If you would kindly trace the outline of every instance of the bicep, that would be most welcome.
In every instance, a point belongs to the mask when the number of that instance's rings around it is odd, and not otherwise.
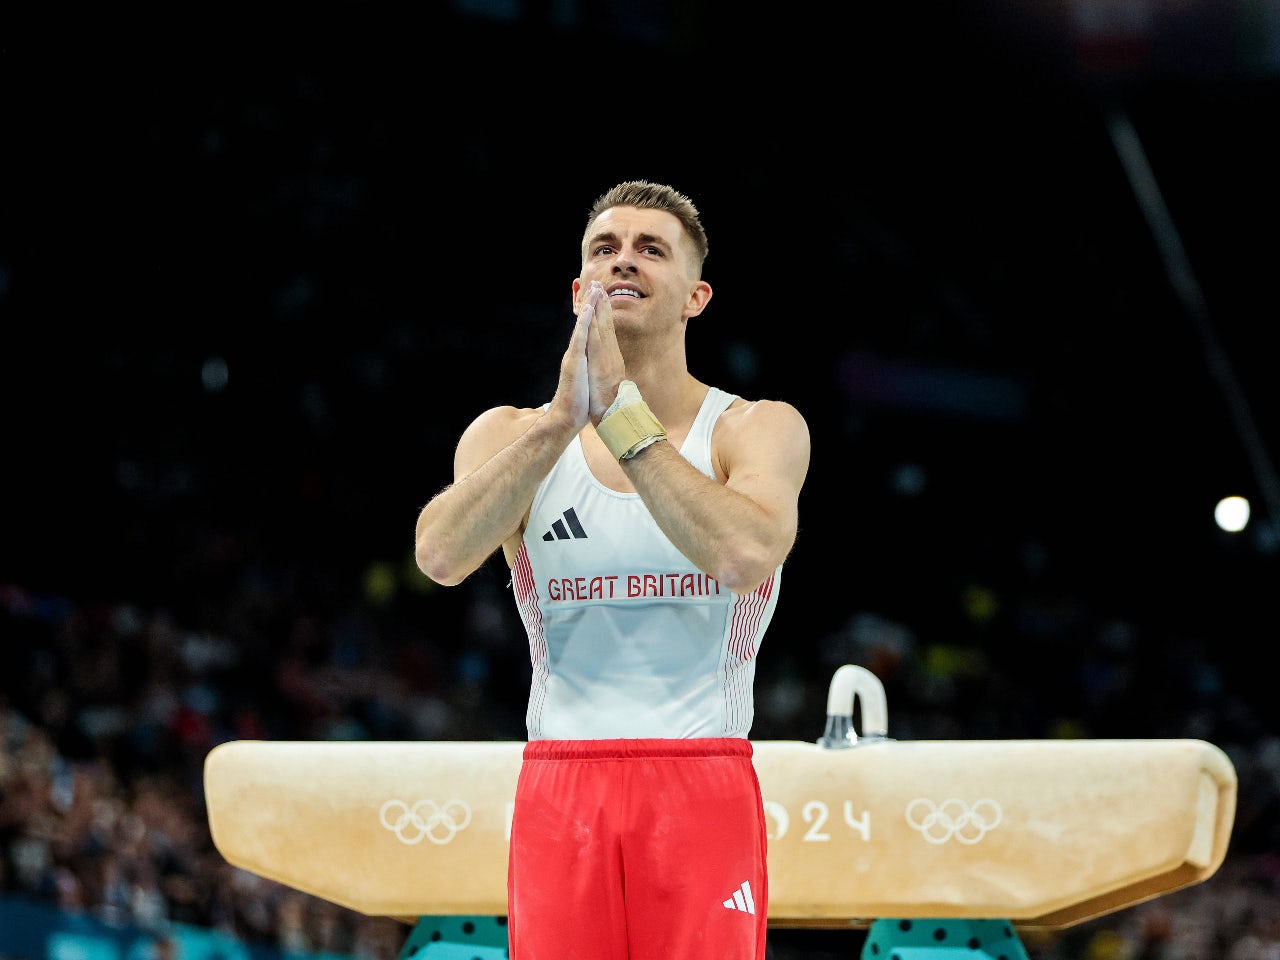
[[[529,425],[529,412],[512,406],[498,406],[484,411],[471,422],[463,432],[455,449],[453,466],[455,483],[474,472],[497,453],[516,439]]]
[[[481,468],[490,460],[518,439],[541,414],[538,410],[502,406],[489,409],[476,418],[463,433],[455,450],[454,463],[454,486]],[[523,531],[528,519],[530,503],[525,504],[524,509],[503,538],[503,549],[510,566],[519,536]],[[514,498],[508,503],[516,503]]]
[[[727,434],[722,446],[721,459],[726,475],[726,486],[752,500],[774,520],[780,533],[789,541],[795,537],[798,521],[798,499],[807,475],[810,459],[810,436],[804,417],[790,404],[777,401],[756,401],[738,420]]]

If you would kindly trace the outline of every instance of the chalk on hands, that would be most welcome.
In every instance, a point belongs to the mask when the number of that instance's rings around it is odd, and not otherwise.
[[[599,302],[604,295],[604,287],[597,281],[591,281],[581,312],[577,315],[579,324],[589,325],[595,318]]]

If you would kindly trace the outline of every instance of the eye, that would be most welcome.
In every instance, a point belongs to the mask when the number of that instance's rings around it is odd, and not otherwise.
[[[603,254],[607,255],[614,252],[614,248],[608,244],[601,244],[594,249],[594,255],[599,255]]]
[[[653,245],[649,245],[642,248],[647,255],[662,257],[664,254],[662,249]]]

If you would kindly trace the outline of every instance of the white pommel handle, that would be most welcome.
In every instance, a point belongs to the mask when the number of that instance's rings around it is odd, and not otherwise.
[[[827,705],[827,721],[825,735],[816,742],[831,749],[856,745],[859,738],[853,724],[854,705],[861,705],[862,739],[882,740],[887,738],[887,704],[883,685],[875,674],[860,666],[845,664],[835,671],[830,684]]]

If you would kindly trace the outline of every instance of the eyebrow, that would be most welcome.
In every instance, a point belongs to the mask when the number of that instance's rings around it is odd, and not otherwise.
[[[612,231],[607,231],[593,235],[588,242],[589,249],[600,243],[608,243],[616,246],[620,245],[620,239],[617,233]],[[642,233],[637,236],[637,245],[656,245],[668,250],[672,248],[672,244],[662,237],[652,234]]]

